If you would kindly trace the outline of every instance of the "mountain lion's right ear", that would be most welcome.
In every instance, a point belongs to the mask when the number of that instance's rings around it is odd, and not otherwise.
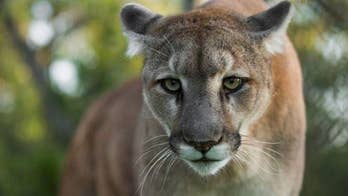
[[[132,3],[129,3],[124,6],[121,11],[121,21],[123,26],[123,30],[128,39],[128,45],[127,56],[133,56],[142,53],[146,39],[147,39],[146,32],[149,27],[162,16],[152,12],[152,11],[141,5]]]
[[[287,1],[282,1],[273,7],[265,11],[247,18],[247,25],[249,29],[249,34],[254,38],[259,40],[263,40],[267,50],[271,53],[281,53],[283,49],[285,40],[284,39],[288,25],[292,16],[292,11],[293,9],[291,3]]]

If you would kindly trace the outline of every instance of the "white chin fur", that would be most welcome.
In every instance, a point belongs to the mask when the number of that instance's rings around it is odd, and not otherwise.
[[[193,170],[201,176],[205,176],[216,175],[223,167],[227,165],[231,158],[229,157],[223,160],[209,163],[197,163],[189,161],[185,161]]]
[[[231,160],[231,156],[229,155],[230,149],[229,145],[227,144],[222,144],[212,147],[205,155],[206,158],[214,160],[218,160],[220,161],[204,162],[193,162],[193,160],[198,160],[202,158],[203,158],[203,154],[192,147],[184,144],[181,144],[179,148],[179,154],[180,158],[186,162],[193,170],[201,176],[206,176],[213,175],[217,174],[220,169],[221,169]]]

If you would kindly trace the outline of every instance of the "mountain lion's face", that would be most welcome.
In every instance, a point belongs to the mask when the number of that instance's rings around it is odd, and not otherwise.
[[[129,8],[125,7],[123,15],[125,27],[134,31],[128,31],[130,39],[134,39],[132,44],[133,50],[141,50],[145,56],[145,61],[143,69],[143,91],[145,103],[155,118],[159,121],[169,138],[168,142],[173,152],[184,161],[200,175],[208,175],[215,174],[231,160],[241,147],[243,136],[247,136],[249,127],[259,119],[266,110],[271,100],[273,82],[269,55],[264,46],[263,38],[268,35],[264,34],[257,38],[251,36],[250,32],[253,28],[247,25],[256,25],[257,21],[247,20],[225,13],[217,13],[213,10],[202,12],[197,11],[186,15],[164,18],[136,5],[128,5],[133,7]],[[133,24],[127,24],[127,16],[129,20],[139,17],[140,22]],[[147,21],[145,26],[141,29],[142,20]],[[257,26],[255,31],[260,30],[264,26]]]

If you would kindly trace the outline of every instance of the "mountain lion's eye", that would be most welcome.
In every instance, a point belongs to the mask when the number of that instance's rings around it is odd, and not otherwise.
[[[161,87],[165,90],[170,93],[176,93],[180,91],[181,89],[181,84],[179,80],[170,78],[168,79],[164,79],[160,81]]]
[[[228,93],[233,93],[239,90],[243,87],[244,82],[242,78],[234,77],[228,77],[223,80],[223,86],[224,90]]]

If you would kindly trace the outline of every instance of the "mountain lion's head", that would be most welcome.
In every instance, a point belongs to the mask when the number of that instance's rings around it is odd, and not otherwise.
[[[191,168],[202,176],[215,174],[228,163],[243,146],[243,137],[248,137],[250,126],[258,121],[269,107],[273,93],[273,84],[270,57],[275,53],[281,52],[285,32],[289,21],[291,6],[289,2],[282,2],[268,10],[253,16],[232,15],[228,9],[215,8],[199,9],[178,16],[164,17],[136,4],[128,4],[122,9],[121,18],[125,33],[129,40],[128,55],[143,54],[145,58],[142,75],[144,101],[154,117],[162,126],[169,138],[169,143],[173,152],[188,164]]]

